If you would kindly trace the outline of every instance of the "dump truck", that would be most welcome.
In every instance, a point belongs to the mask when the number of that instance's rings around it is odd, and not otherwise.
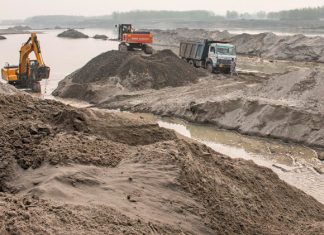
[[[32,33],[27,42],[22,45],[20,49],[20,56],[19,65],[12,65],[6,64],[1,70],[2,79],[6,81],[10,84],[20,89],[29,89],[34,92],[40,92],[41,90],[40,81],[43,79],[48,79],[50,72],[50,67],[46,66],[43,60],[39,41],[38,41],[36,33]],[[33,51],[37,60],[30,60],[29,56]]]
[[[201,67],[206,69],[212,73],[216,71],[222,71],[220,72],[230,73],[231,69],[231,64],[236,61],[236,47],[228,42],[222,41],[218,41],[204,40],[202,41],[184,41],[180,42],[179,56],[187,62],[191,64],[196,67]]]
[[[147,54],[152,54],[153,50],[152,46],[149,45],[153,43],[153,36],[150,32],[144,31],[137,31],[133,28],[132,24],[120,24],[115,26],[118,30],[118,41],[120,41],[119,48],[120,51],[126,51],[141,50],[145,52]]]

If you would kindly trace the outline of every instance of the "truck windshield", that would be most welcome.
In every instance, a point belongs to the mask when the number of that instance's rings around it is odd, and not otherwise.
[[[236,54],[235,47],[217,47],[217,52],[218,54],[227,55],[234,55]]]

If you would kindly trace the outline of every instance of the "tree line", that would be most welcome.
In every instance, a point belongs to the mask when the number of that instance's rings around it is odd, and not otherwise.
[[[262,19],[283,20],[315,20],[324,19],[324,6],[320,7],[312,8],[305,8],[289,10],[282,11],[276,12],[271,12],[267,13],[263,11],[261,11],[254,13],[240,13],[236,11],[227,11],[226,16],[227,19],[235,20],[236,19]]]

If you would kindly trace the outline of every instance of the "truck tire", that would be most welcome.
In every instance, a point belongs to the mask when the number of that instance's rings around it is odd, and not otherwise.
[[[41,87],[40,82],[32,82],[31,87],[32,92],[36,93],[40,93],[41,91]]]
[[[143,49],[145,54],[153,54],[153,48],[152,47],[148,45],[144,45],[144,48]]]
[[[206,67],[209,72],[212,73],[214,72],[213,65],[211,63],[207,63]]]
[[[128,51],[128,48],[126,44],[122,43],[120,44],[119,45],[119,51],[125,52]]]
[[[230,74],[231,73],[231,69],[230,68],[226,68],[224,71],[225,74]]]

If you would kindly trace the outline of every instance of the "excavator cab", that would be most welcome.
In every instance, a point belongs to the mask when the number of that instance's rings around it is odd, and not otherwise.
[[[119,24],[121,25],[116,25],[117,28],[118,26],[118,40],[121,41],[123,40],[123,34],[133,33],[132,32],[132,25],[130,24]]]

